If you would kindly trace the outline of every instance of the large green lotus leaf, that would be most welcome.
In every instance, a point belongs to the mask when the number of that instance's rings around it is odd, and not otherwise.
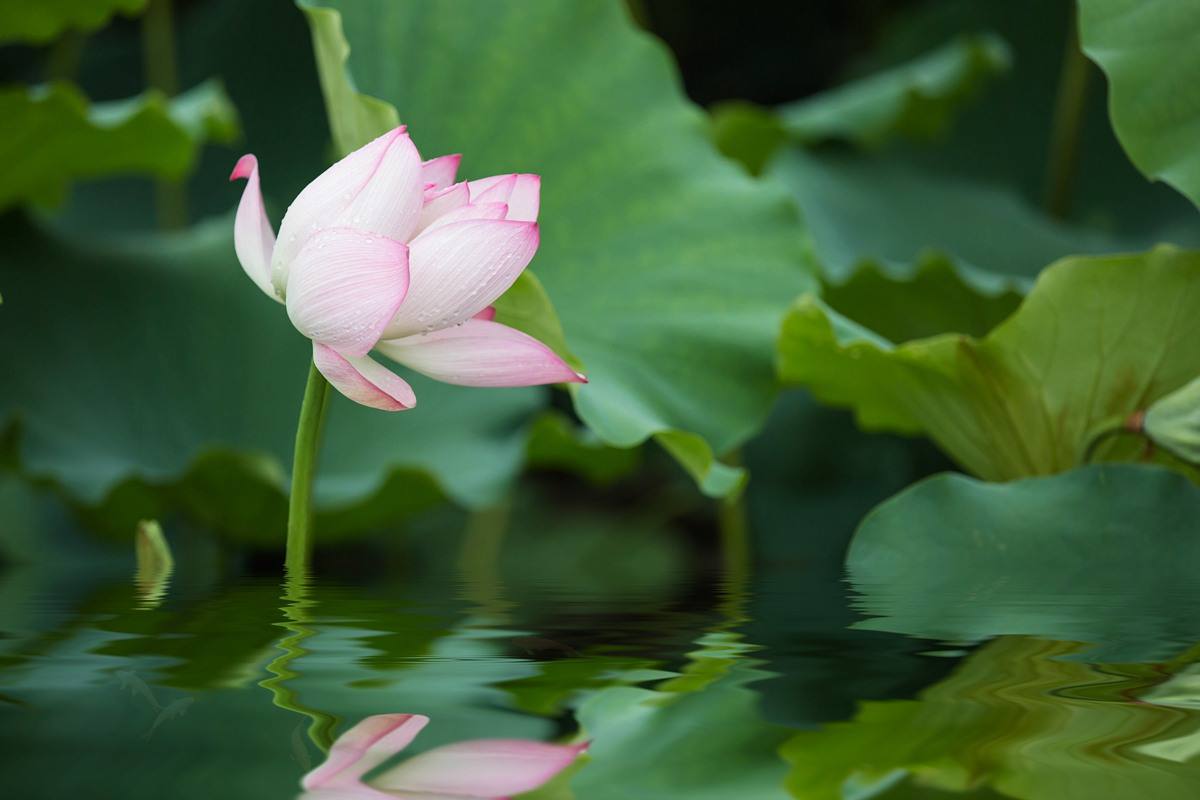
[[[745,101],[725,101],[710,107],[715,141],[723,153],[743,163],[753,174],[759,174],[769,157],[790,141],[810,146],[830,142],[850,142],[871,150],[898,136],[921,139],[939,138],[949,127],[956,113],[989,79],[1008,70],[1011,58],[1006,43],[997,36],[986,35],[961,35],[928,53],[821,93],[771,110]]]
[[[238,134],[237,114],[219,83],[206,82],[169,101],[154,91],[133,99],[89,105],[79,90],[63,82],[35,88],[13,87],[0,90],[0,116],[6,121],[0,135],[0,157],[6,165],[0,180],[0,209],[25,201],[51,203],[59,201],[71,180],[134,172],[181,179],[193,165],[205,140],[230,141]]]
[[[145,7],[147,0],[1,0],[0,5],[0,42],[26,41],[36,43],[47,43],[67,30],[91,31],[101,27],[116,13],[131,15],[138,13]]]
[[[1103,69],[1108,79],[1112,124],[1123,147],[1140,170],[1149,177],[1166,182],[1200,205],[1200,123],[1200,46],[1200,5],[1190,0],[1079,0],[1080,39],[1085,53]]]
[[[616,1],[505,0],[480,6],[472,2],[394,3],[304,4],[313,29],[322,81],[338,145],[346,151],[401,118],[425,153],[462,152],[464,176],[524,170],[542,174],[541,248],[532,266],[553,301],[571,349],[585,366],[591,384],[571,390],[583,421],[611,445],[630,446],[656,435],[711,494],[724,494],[741,486],[740,473],[712,459],[744,441],[763,423],[776,387],[767,353],[784,310],[780,299],[811,287],[794,207],[782,191],[752,180],[718,154],[708,140],[704,116],[683,98],[672,66],[662,46],[634,28]],[[346,41],[352,51],[343,65]]]
[[[905,146],[899,143],[912,164],[934,174],[965,177],[1015,190],[1028,202],[1038,207],[1045,199],[1047,160],[1065,48],[1078,41],[1070,29],[1077,5],[1071,1],[1048,4],[1043,0],[1007,0],[997,3],[916,3],[890,16],[873,48],[852,68],[855,74],[871,73],[914,58],[964,32],[990,30],[1004,39],[1013,51],[1012,70],[989,84],[981,101],[962,108],[954,123],[952,137],[935,147]],[[1099,69],[1091,69],[1084,96],[1070,220],[1113,233],[1142,239],[1142,244],[1125,246],[1143,249],[1161,240],[1194,247],[1197,233],[1194,206],[1168,186],[1149,183],[1125,155],[1114,131],[1105,101],[1105,80]],[[1140,5],[1166,7],[1155,0]]]
[[[0,267],[6,302],[0,309],[0,361],[6,374],[0,419],[16,418],[20,426],[20,462],[26,472],[54,480],[84,504],[104,503],[110,522],[125,531],[141,516],[160,513],[164,493],[209,523],[263,543],[277,544],[282,530],[286,473],[310,347],[292,328],[282,308],[253,290],[232,255],[232,220],[225,217],[184,234],[134,236],[109,245],[34,231],[13,219],[5,232],[6,248]],[[543,403],[544,389],[488,390],[456,388],[412,377],[420,404],[412,411],[392,415],[360,407],[338,396],[333,400],[317,485],[317,497],[329,534],[382,526],[401,512],[445,494],[468,506],[495,502],[522,463],[527,421]]]
[[[1102,421],[1142,409],[1200,374],[1200,350],[1185,345],[1200,334],[1200,254],[1164,246],[1146,254],[1064,259],[1046,270],[1016,313],[982,339],[954,333],[896,344],[846,318],[820,300],[805,296],[796,303],[784,324],[780,340],[780,373],[785,381],[808,386],[820,400],[852,407],[864,428],[926,434],[968,471],[991,481],[1064,471],[1078,464],[1091,430]],[[1099,452],[1106,457],[1128,457],[1138,452],[1128,441],[1118,441]]]
[[[1122,249],[1111,235],[1054,223],[1009,189],[928,171],[908,162],[901,154],[864,155],[828,150],[809,152],[788,147],[767,167],[767,174],[787,186],[802,209],[816,256],[831,281],[845,280],[863,261],[878,261],[898,268],[916,262],[925,250],[942,251],[961,267],[966,283],[986,290],[995,284],[995,275],[1006,276],[1011,287],[1024,287],[1045,265],[1066,255],[1109,252]]]
[[[1071,660],[1082,648],[1078,645],[1013,637],[988,644],[965,661],[953,675],[923,691],[916,700],[866,701],[853,719],[797,734],[782,749],[792,766],[787,788],[797,800],[889,799],[1013,798],[1020,800],[1083,800],[1151,797],[1164,800],[1193,798],[1200,770],[1184,753],[1194,752],[1197,729],[1195,718],[1182,718],[1177,710],[1131,701],[1140,692],[1162,681],[1169,668],[1097,667]]]
[[[1097,644],[1087,658],[1115,662],[1149,661],[1169,657],[1200,639],[1200,583],[1190,566],[1200,554],[1200,491],[1183,476],[1153,465],[1095,465],[1059,475],[996,485],[948,473],[924,481],[880,505],[863,521],[848,551],[847,567],[862,610],[876,618],[860,624],[865,627],[954,642],[971,642],[1002,634],[1024,634]]]
[[[901,135],[917,138],[933,138],[945,131],[958,108],[976,94],[981,84],[1010,67],[1010,53],[1004,40],[992,35],[963,35],[918,58],[803,100],[780,107],[778,111],[785,130],[798,141],[809,145],[829,140],[842,140],[868,147],[879,146],[892,136]]]
[[[827,282],[822,293],[825,302],[850,319],[867,321],[871,330],[890,341],[903,341],[953,332],[982,336],[1002,322],[1018,307],[1023,295],[1021,288],[1003,277],[981,273],[964,273],[963,268],[943,253],[927,252],[910,265],[899,266],[869,261],[862,262],[855,271],[841,282]]]

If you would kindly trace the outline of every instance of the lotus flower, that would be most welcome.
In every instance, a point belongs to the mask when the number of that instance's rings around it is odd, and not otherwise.
[[[525,740],[474,740],[443,746],[410,758],[366,783],[362,782],[362,776],[408,746],[430,720],[425,716],[410,714],[386,714],[367,717],[338,738],[331,748],[326,761],[303,778],[301,800],[470,800],[474,798],[505,800],[511,795],[531,791],[543,785],[572,763],[587,746],[560,746]]]
[[[291,322],[313,342],[313,361],[329,382],[350,399],[368,406],[394,412],[414,407],[416,399],[410,384],[367,355],[373,350],[439,381],[468,386],[524,386],[586,380],[539,340],[494,321],[491,304],[515,282],[538,248],[539,176],[527,174],[500,175],[474,181],[454,182],[461,156],[445,156],[424,162],[403,126],[377,138],[327,169],[297,196],[284,216],[277,241],[263,206],[257,160],[252,154],[241,157],[230,178],[247,180],[235,219],[235,250],[242,267],[258,287],[285,306]]]

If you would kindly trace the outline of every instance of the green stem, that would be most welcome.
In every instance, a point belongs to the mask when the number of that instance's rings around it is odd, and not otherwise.
[[[312,545],[313,514],[312,509],[312,492],[329,397],[329,384],[313,363],[309,371],[297,428],[289,503],[287,542],[285,565],[288,575],[301,577],[308,574]]]
[[[1047,213],[1057,219],[1065,219],[1070,212],[1078,161],[1078,147],[1086,105],[1090,64],[1080,47],[1076,17],[1073,10],[1060,74],[1052,125],[1046,173],[1044,204]]]
[[[178,81],[172,12],[172,0],[150,0],[143,15],[142,25],[145,72],[148,86],[169,98],[178,92]],[[166,229],[179,229],[186,226],[188,213],[185,188],[182,181],[161,179],[156,184],[155,206],[160,226]]]

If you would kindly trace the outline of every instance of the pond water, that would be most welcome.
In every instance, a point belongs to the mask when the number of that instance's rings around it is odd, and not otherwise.
[[[425,713],[432,720],[409,750],[414,753],[459,740],[503,737],[592,742],[588,756],[533,796],[561,800],[947,798],[1195,798],[1200,784],[1200,653],[1173,637],[1138,642],[1130,663],[1098,663],[1089,652],[1119,652],[1119,640],[1103,648],[1027,636],[1003,636],[963,644],[924,640],[870,628],[834,560],[809,556],[748,561],[728,545],[722,562],[707,564],[653,544],[623,563],[593,541],[561,557],[539,529],[453,530],[439,522],[408,547],[383,556],[326,558],[320,579],[292,582],[252,576],[274,566],[226,556],[178,535],[174,574],[134,580],[131,557],[8,569],[0,575],[0,741],[9,798],[290,798],[299,795],[299,778],[322,759],[329,740],[365,716],[391,712]],[[1062,609],[1034,600],[1026,615],[1056,617]]]

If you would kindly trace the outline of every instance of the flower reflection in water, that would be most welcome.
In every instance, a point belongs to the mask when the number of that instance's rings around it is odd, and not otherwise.
[[[340,736],[334,743],[325,762],[303,778],[301,800],[366,800],[370,798],[400,798],[410,800],[449,800],[471,798],[499,800],[540,787],[570,766],[588,745],[561,746],[520,739],[479,739],[442,746],[410,758],[365,783],[362,776],[408,746],[429,721],[429,717],[413,714],[383,714],[368,717]]]

